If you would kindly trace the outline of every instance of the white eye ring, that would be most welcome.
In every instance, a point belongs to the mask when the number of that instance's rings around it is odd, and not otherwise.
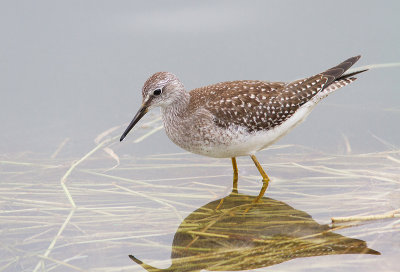
[[[162,93],[162,89],[159,88],[155,90],[154,89],[153,94],[154,96],[158,96]]]

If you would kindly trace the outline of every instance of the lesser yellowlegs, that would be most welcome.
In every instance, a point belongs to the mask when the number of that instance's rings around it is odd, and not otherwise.
[[[142,90],[142,105],[120,139],[122,141],[139,120],[152,108],[161,107],[164,127],[169,138],[178,146],[193,153],[218,158],[231,158],[234,171],[234,189],[237,183],[238,170],[235,157],[249,155],[255,164],[263,179],[263,186],[258,198],[262,197],[268,185],[269,178],[255,156],[256,152],[264,149],[275,142],[304,120],[318,102],[329,94],[355,80],[355,75],[366,70],[344,74],[348,69],[359,60],[360,56],[355,56],[326,71],[310,77],[290,82],[272,82],[257,80],[247,80],[223,82],[195,89],[188,93],[181,82],[174,74],[167,72],[159,72],[152,75],[145,83]]]

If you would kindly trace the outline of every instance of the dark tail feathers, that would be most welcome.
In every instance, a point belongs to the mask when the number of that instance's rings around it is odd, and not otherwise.
[[[369,69],[366,69],[346,74],[345,73],[348,69],[356,63],[361,57],[360,55],[356,56],[348,59],[336,66],[327,70],[327,71],[323,72],[322,75],[328,77],[328,81],[325,84],[326,88],[328,86],[335,81],[344,79],[366,71]]]

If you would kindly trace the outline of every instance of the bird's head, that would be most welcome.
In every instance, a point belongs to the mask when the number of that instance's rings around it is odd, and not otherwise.
[[[122,141],[130,131],[143,116],[150,110],[155,107],[167,107],[180,99],[180,93],[184,90],[184,86],[174,74],[167,72],[157,72],[147,79],[142,89],[142,104],[140,108],[129,125],[121,136],[120,141]]]

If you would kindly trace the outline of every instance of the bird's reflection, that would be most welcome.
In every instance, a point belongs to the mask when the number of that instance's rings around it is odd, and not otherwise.
[[[339,254],[372,254],[379,255],[380,253],[367,247],[364,241],[343,236],[332,232],[332,228],[327,225],[321,225],[312,219],[310,215],[302,211],[297,210],[283,202],[265,197],[258,202],[254,203],[255,196],[239,194],[234,192],[227,197],[207,204],[191,213],[180,225],[174,237],[172,248],[172,265],[166,269],[158,269],[144,263],[130,254],[131,259],[149,271],[199,271],[203,269],[213,271],[223,271],[246,270],[260,268],[288,261],[295,258]]]

